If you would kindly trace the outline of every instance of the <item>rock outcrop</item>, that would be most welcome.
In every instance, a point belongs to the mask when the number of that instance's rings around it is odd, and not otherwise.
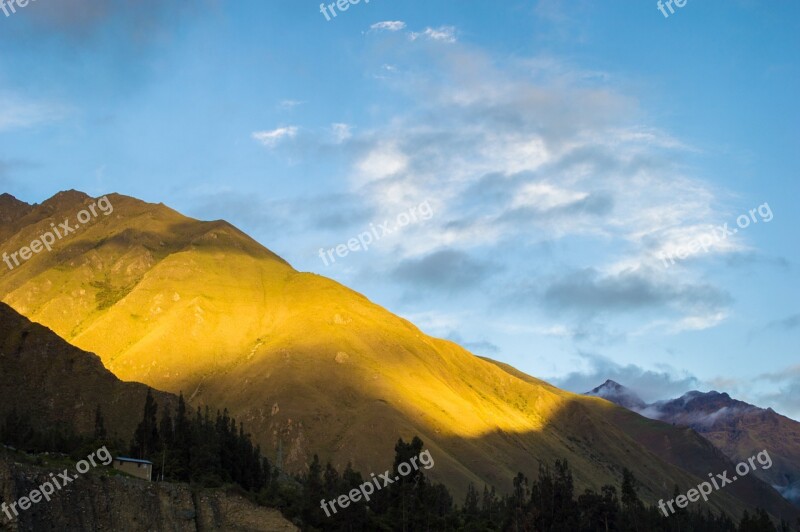
[[[99,468],[79,477],[53,494],[50,501],[43,500],[14,516],[11,510],[12,520],[0,511],[0,530],[15,531],[82,531],[86,530],[123,532],[148,531],[202,532],[219,530],[248,532],[263,531],[299,531],[276,510],[259,506],[238,494],[222,490],[205,490],[195,491],[186,484],[159,482],[149,482],[109,472],[108,468]],[[64,468],[42,467],[19,463],[10,455],[0,455],[0,498],[8,506],[50,479],[50,474],[58,475]]]

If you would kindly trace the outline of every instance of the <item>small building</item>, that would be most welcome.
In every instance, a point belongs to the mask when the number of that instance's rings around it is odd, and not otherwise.
[[[150,461],[124,457],[116,457],[113,462],[113,468],[124,472],[135,477],[151,481],[152,469],[153,464]]]

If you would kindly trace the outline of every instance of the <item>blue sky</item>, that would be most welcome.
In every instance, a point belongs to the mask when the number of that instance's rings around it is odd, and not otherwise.
[[[692,389],[716,389],[799,418],[800,412],[798,196],[800,6],[791,1],[689,1],[666,19],[653,2],[462,1],[364,0],[327,21],[316,1],[286,0],[147,4],[133,1],[37,0],[0,21],[0,189],[30,202],[40,202],[60,190],[74,188],[95,195],[117,192],[168,205],[198,219],[227,219],[303,270],[330,276],[434,333],[575,391],[586,391],[610,377],[636,389],[647,399],[671,397]],[[418,218],[363,249],[325,263],[318,254],[388,221],[394,224],[422,205],[431,208],[429,219]],[[666,268],[660,254],[692,247],[693,251]],[[738,231],[717,240],[725,224]]]

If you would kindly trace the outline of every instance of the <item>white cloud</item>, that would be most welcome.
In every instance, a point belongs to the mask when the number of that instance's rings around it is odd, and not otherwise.
[[[331,125],[332,134],[335,142],[339,144],[347,140],[352,137],[352,128],[349,124],[343,123],[335,123]]]
[[[518,278],[530,278],[530,269],[543,260],[521,256],[533,246],[552,245],[576,251],[560,261],[561,271],[595,270],[598,300],[586,311],[578,301],[572,306],[573,330],[602,335],[606,327],[638,335],[645,331],[669,334],[718,326],[730,315],[731,299],[688,263],[679,268],[665,269],[655,254],[730,218],[720,208],[720,196],[708,183],[692,175],[681,159],[697,152],[665,132],[644,122],[637,101],[613,86],[614,77],[595,72],[586,73],[558,60],[536,58],[498,62],[480,51],[455,43],[424,69],[405,69],[403,53],[382,59],[398,68],[385,85],[407,100],[401,109],[370,129],[359,130],[347,144],[352,151],[351,185],[379,213],[390,213],[427,199],[436,204],[437,217],[422,228],[410,228],[394,246],[385,249],[389,261],[425,256],[443,249],[502,253],[507,264],[525,264]],[[549,305],[543,297],[548,282],[540,271],[527,291],[510,281],[494,287],[499,295],[526,292],[525,305]],[[710,247],[709,256],[741,250],[743,245],[729,240]],[[631,298],[630,304],[610,304],[606,299],[617,290]],[[634,322],[613,323],[616,315]]]
[[[696,213],[707,213],[708,195],[697,195],[697,188],[688,180],[677,180],[672,172],[658,173],[647,166],[652,158],[656,167],[657,148],[640,146],[640,136],[625,137],[629,130],[614,123],[625,120],[626,100],[602,89],[540,85],[495,69],[481,57],[471,61],[459,54],[444,69],[443,82],[418,79],[408,80],[410,91],[420,99],[410,105],[410,112],[359,138],[367,147],[356,163],[357,186],[393,176],[393,181],[375,187],[369,192],[379,204],[387,197],[382,188],[401,183],[409,190],[419,190],[423,199],[437,196],[445,206],[443,226],[428,241],[428,247],[438,245],[475,246],[498,243],[501,239],[523,234],[530,236],[534,227],[541,238],[561,237],[573,234],[618,235],[642,245],[643,231],[656,232],[676,198],[696,200],[680,203]],[[535,210],[543,211],[574,210],[574,216],[536,216]],[[598,219],[605,196],[609,215]],[[651,185],[662,191],[654,197]],[[680,221],[685,210],[672,217]],[[609,133],[619,134],[611,141]]]
[[[401,21],[382,21],[371,25],[370,29],[372,30],[379,31],[383,30],[392,32],[401,30],[405,28],[406,26],[405,22]]]
[[[408,165],[408,157],[399,149],[395,143],[388,143],[374,146],[357,164],[358,172],[362,183],[382,179],[396,174],[405,170]]]
[[[286,138],[292,138],[296,136],[298,129],[296,126],[289,126],[287,127],[282,127],[272,130],[258,131],[252,133],[252,137],[266,147],[272,148],[276,146],[278,142]]]
[[[423,37],[431,40],[449,43],[456,43],[455,27],[451,26],[442,26],[438,28],[427,27],[423,32],[413,32],[408,36],[412,40],[416,40]]]
[[[546,182],[533,182],[525,184],[518,189],[515,197],[510,204],[512,208],[524,207],[528,206],[543,210],[548,210],[567,205],[586,198],[589,195],[585,192],[575,192],[564,188],[558,187]]]
[[[690,330],[702,330],[714,327],[724,321],[728,316],[728,312],[711,312],[706,314],[687,316],[678,321],[674,327],[674,332],[680,332]]]

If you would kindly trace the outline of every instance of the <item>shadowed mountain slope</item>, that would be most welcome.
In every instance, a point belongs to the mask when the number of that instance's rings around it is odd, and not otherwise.
[[[0,303],[0,419],[4,419],[12,409],[26,417],[34,428],[40,431],[54,426],[71,427],[81,434],[93,434],[96,409],[100,405],[109,435],[129,440],[141,419],[147,390],[144,384],[121,381],[106,369],[96,355],[85,352],[69,344],[48,329],[25,318],[4,303]],[[175,408],[177,397],[153,389],[154,398],[161,404]]]

